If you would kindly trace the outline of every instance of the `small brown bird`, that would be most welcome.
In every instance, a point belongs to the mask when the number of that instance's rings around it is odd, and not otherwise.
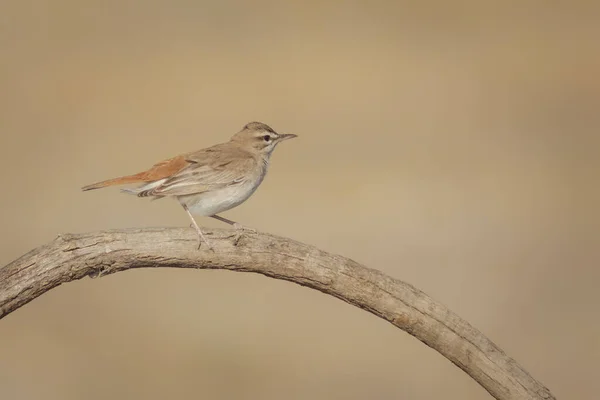
[[[124,192],[154,199],[173,197],[177,199],[189,216],[198,235],[198,249],[203,240],[208,247],[212,248],[196,222],[192,214],[212,217],[235,227],[238,241],[243,230],[255,231],[216,214],[238,206],[250,197],[262,182],[268,169],[270,156],[277,145],[284,141],[298,136],[293,134],[279,134],[266,124],[258,122],[251,122],[246,125],[227,142],[219,144],[194,152],[184,154],[162,161],[145,171],[132,175],[107,180],[82,187],[83,191],[117,185],[143,183],[139,187],[131,189],[122,189]]]

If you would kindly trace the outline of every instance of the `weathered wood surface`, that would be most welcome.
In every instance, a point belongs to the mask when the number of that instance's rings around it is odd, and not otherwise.
[[[109,231],[72,235],[62,235],[52,242],[33,250],[0,269],[0,319],[56,286],[88,276],[97,277],[133,268],[173,267],[178,268],[215,269],[258,273],[269,277],[290,281],[328,294],[374,314],[410,334],[437,351],[468,374],[497,399],[555,399],[549,390],[533,378],[517,363],[480,332],[448,309],[411,285],[359,264],[347,258],[322,251],[315,247],[280,237],[260,233],[245,235],[236,247],[232,241],[231,230],[206,230],[211,236],[214,251],[196,249],[196,236],[192,229],[162,228]]]

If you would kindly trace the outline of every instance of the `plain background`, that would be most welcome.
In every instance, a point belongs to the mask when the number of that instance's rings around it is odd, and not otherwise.
[[[250,201],[224,215],[256,229],[293,238],[351,258],[417,286],[472,323],[562,399],[592,399],[600,392],[599,239],[600,96],[599,61],[600,16],[598,2],[365,1],[361,2],[195,1],[5,0],[0,3],[0,175],[1,266],[62,233],[145,226],[188,226],[187,216],[175,202],[138,199],[113,189],[81,193],[81,185],[142,170],[160,160],[227,140],[247,122],[257,120],[300,138],[282,144],[275,152],[268,177]],[[56,288],[0,321],[0,398],[5,399],[392,399],[488,399],[489,394],[439,354],[378,318],[315,291],[260,276],[219,271],[134,270],[96,280],[86,279]],[[215,220],[199,218],[204,226],[226,227]]]

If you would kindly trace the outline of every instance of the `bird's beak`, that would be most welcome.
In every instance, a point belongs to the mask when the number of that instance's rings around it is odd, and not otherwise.
[[[281,134],[278,139],[280,140],[278,141],[284,141],[290,139],[295,138],[298,136],[295,134]]]

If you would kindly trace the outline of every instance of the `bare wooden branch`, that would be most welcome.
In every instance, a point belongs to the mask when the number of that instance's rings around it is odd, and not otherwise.
[[[247,234],[236,246],[232,241],[231,231],[221,230],[205,231],[212,236],[213,251],[196,249],[196,237],[191,229],[167,229],[161,228],[112,231],[60,236],[52,242],[33,250],[0,269],[0,319],[58,285],[88,276],[97,277],[133,268],[171,267],[205,269],[224,269],[234,271],[259,273],[274,278],[290,281],[328,294],[372,313],[410,334],[437,351],[468,374],[497,399],[555,399],[549,390],[527,373],[522,367],[476,329],[442,305],[411,285],[392,278],[376,270],[367,268],[347,258],[327,253],[312,246],[275,236],[263,234]]]

